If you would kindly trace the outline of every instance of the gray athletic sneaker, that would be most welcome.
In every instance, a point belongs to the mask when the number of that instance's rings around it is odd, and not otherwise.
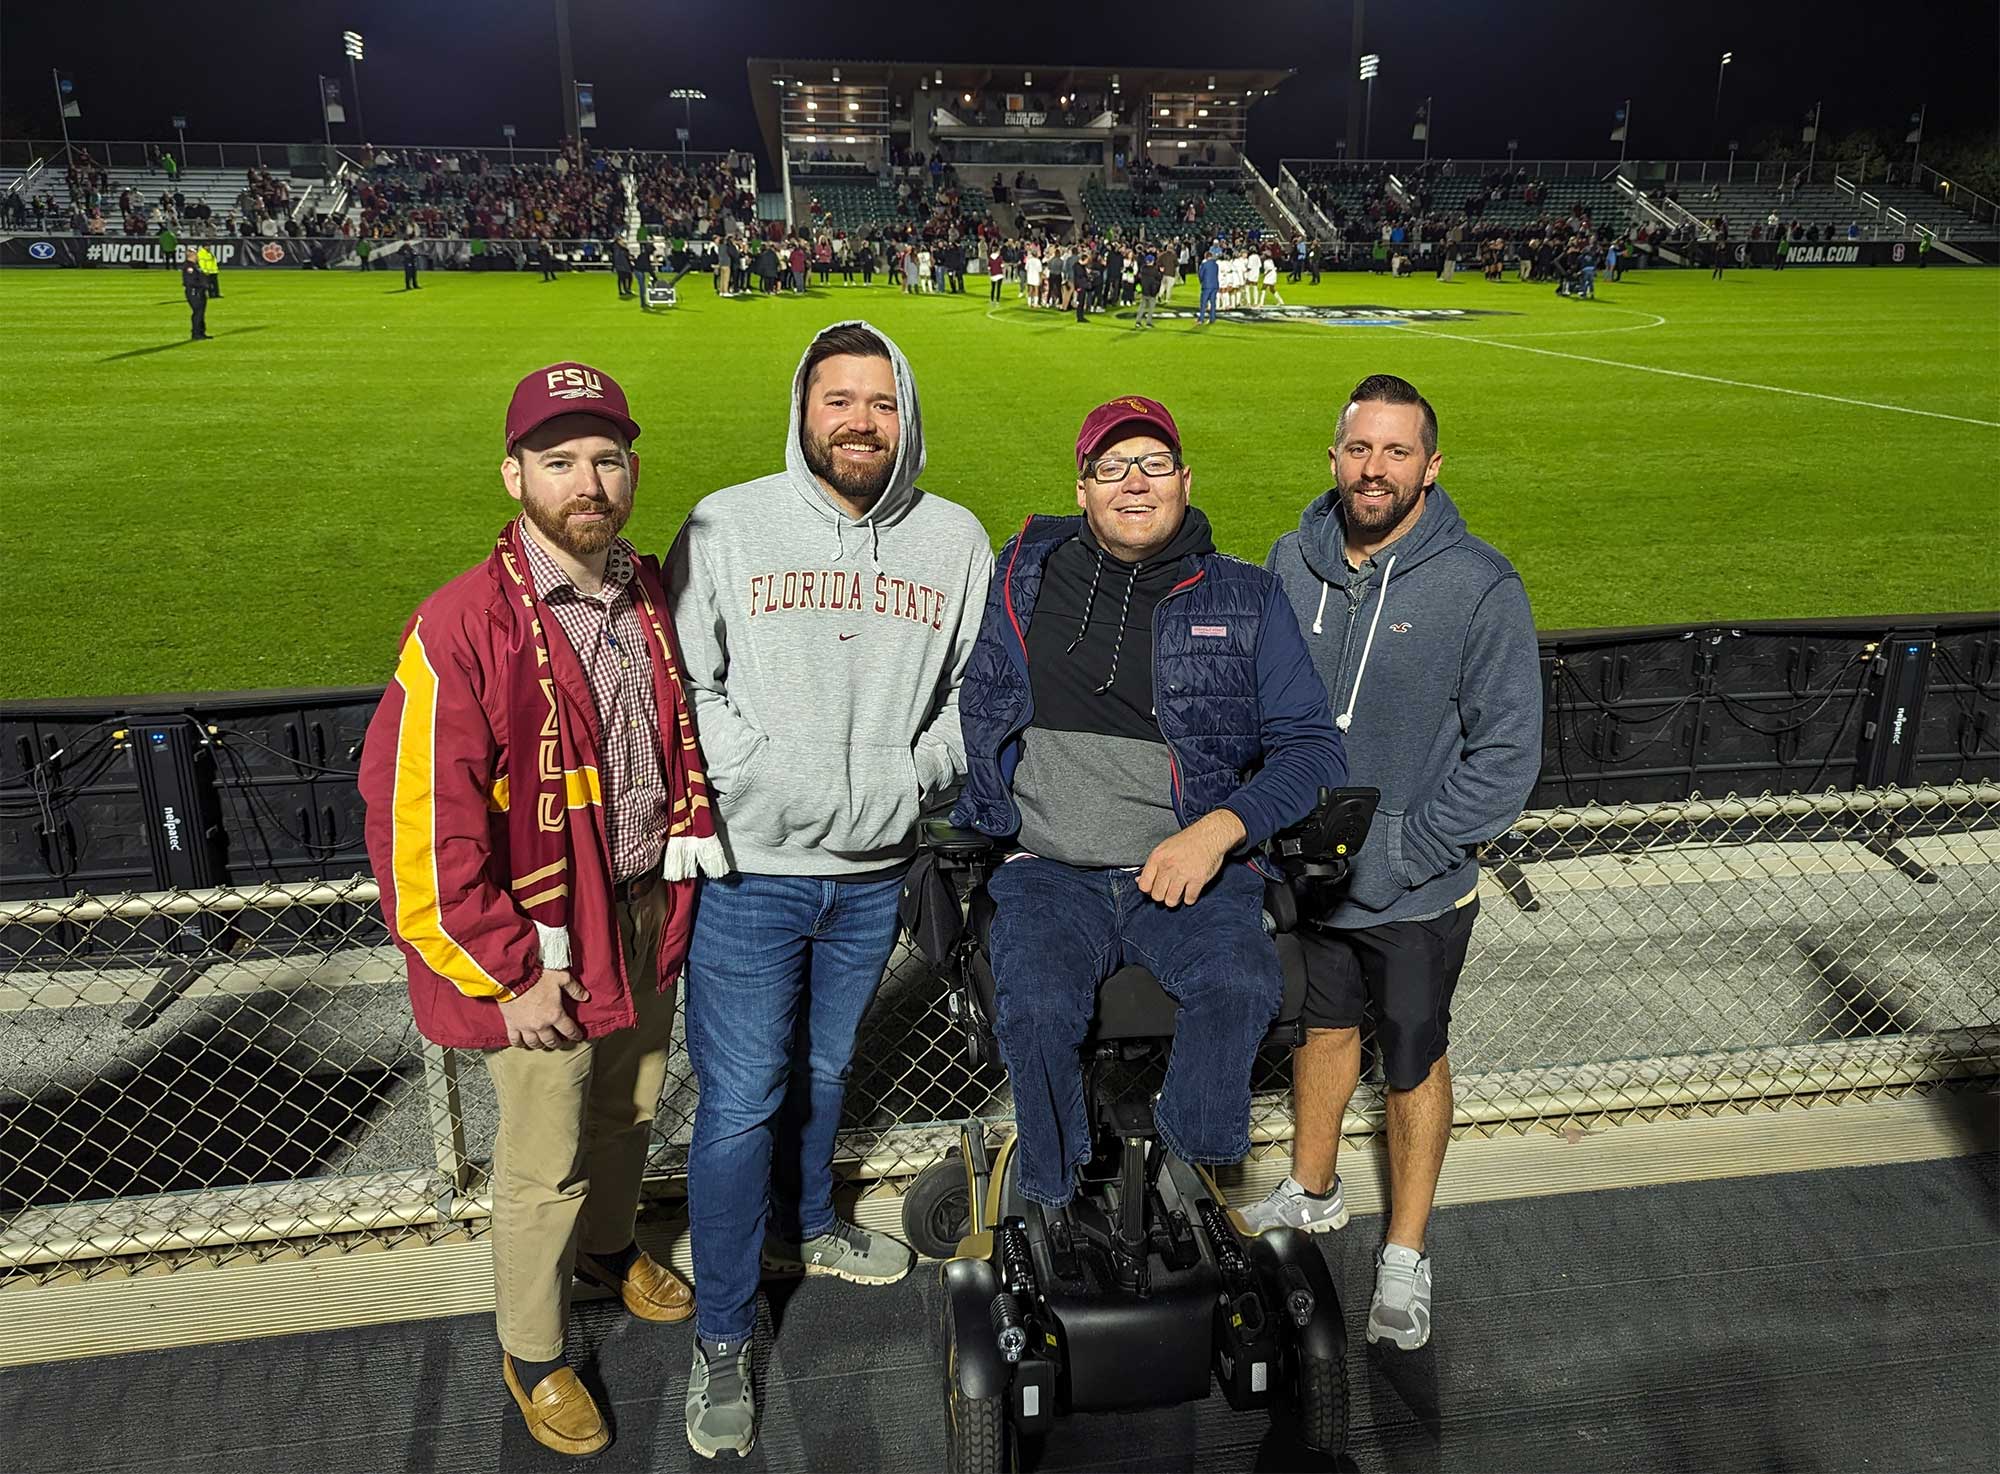
[[[763,1269],[778,1274],[828,1275],[859,1284],[892,1284],[908,1274],[914,1263],[914,1252],[906,1245],[886,1235],[875,1234],[837,1218],[828,1232],[797,1245],[767,1233],[762,1250]]]
[[[696,1337],[685,1407],[686,1432],[689,1444],[701,1457],[713,1459],[722,1449],[746,1457],[755,1441],[756,1417],[752,1383],[753,1363],[752,1340],[718,1343],[713,1358],[704,1351],[700,1338]]]
[[[1309,1233],[1334,1231],[1344,1227],[1350,1219],[1342,1197],[1340,1180],[1337,1176],[1331,1192],[1323,1197],[1314,1196],[1292,1177],[1288,1176],[1260,1203],[1240,1211],[1242,1217],[1253,1234],[1281,1226],[1293,1227]]]
[[[1378,1251],[1376,1284],[1365,1334],[1370,1345],[1386,1337],[1403,1351],[1415,1351],[1427,1342],[1431,1327],[1432,1274],[1430,1257],[1406,1246],[1386,1244]]]

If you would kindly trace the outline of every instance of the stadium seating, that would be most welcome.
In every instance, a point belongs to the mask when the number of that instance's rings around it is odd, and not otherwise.
[[[1945,235],[1969,222],[1928,192],[1907,186],[1867,185],[1851,194],[1830,183],[1803,185],[1795,192],[1783,190],[1775,181],[1747,182],[1740,179],[1732,183],[1683,183],[1675,189],[1679,205],[1705,221],[1719,215],[1729,220],[1733,238],[1744,238],[1775,211],[1786,226],[1818,227],[1823,235],[1830,229],[1843,240],[1850,223],[1858,224],[1862,240],[1907,235],[1908,230],[1889,221],[1886,211],[1899,210],[1913,223]],[[1881,210],[1863,203],[1859,196],[1866,193],[1880,202]]]
[[[795,209],[795,219],[802,225],[817,222],[838,230],[864,230],[872,226],[893,227],[916,218],[902,205],[895,186],[841,182],[820,178],[798,185],[798,196],[803,196],[804,209]],[[989,201],[981,189],[963,186],[960,190],[960,210],[967,219],[978,220],[988,214]],[[822,207],[816,216],[809,208],[814,200]]]
[[[1136,192],[1125,189],[1106,189],[1092,181],[1082,190],[1086,219],[1091,228],[1133,234],[1142,229],[1153,235],[1174,234],[1189,228],[1211,231],[1269,229],[1269,225],[1245,192],[1237,188],[1216,187],[1213,191],[1165,187],[1156,192]],[[1202,201],[1202,211],[1195,226],[1188,227],[1182,215],[1188,197]]]

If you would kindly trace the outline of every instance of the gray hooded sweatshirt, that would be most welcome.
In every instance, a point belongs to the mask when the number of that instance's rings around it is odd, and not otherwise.
[[[957,704],[960,681],[981,621],[994,554],[986,532],[970,511],[916,487],[925,459],[919,399],[907,361],[893,342],[864,322],[883,341],[893,362],[901,434],[890,483],[865,518],[851,519],[831,500],[807,465],[801,442],[804,357],[794,375],[783,472],[719,490],[697,504],[669,554],[666,579],[722,838],[736,869],[755,874],[835,877],[876,873],[912,857],[918,816],[963,780],[965,761]]]
[[[1536,631],[1522,581],[1503,555],[1471,533],[1443,487],[1432,486],[1416,525],[1357,569],[1349,569],[1337,492],[1329,490],[1307,505],[1298,529],[1278,539],[1265,565],[1282,579],[1343,733],[1351,785],[1380,788],[1380,807],[1362,850],[1353,859],[1350,887],[1330,923],[1350,930],[1444,915],[1477,892],[1476,846],[1504,832],[1518,817],[1540,774],[1542,694]]]

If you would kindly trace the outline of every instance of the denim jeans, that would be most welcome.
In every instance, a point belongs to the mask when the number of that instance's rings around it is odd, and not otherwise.
[[[1219,288],[1201,287],[1196,322],[1214,322],[1218,320],[1217,306],[1219,295]]]
[[[699,1092],[687,1169],[699,1335],[712,1340],[746,1340],[753,1331],[765,1227],[794,1242],[825,1232],[833,1224],[831,1158],[856,1036],[895,942],[902,876],[864,882],[805,877],[736,874],[703,882],[685,975],[687,1045]]]
[[[1124,965],[1145,966],[1180,1005],[1171,1058],[1154,1120],[1165,1145],[1186,1162],[1216,1164],[1238,1161],[1247,1153],[1251,1077],[1256,1052],[1282,1002],[1283,982],[1275,947],[1261,925],[1264,878],[1245,863],[1228,862],[1194,905],[1170,909],[1147,898],[1128,870],[1081,870],[1038,857],[1022,857],[1001,865],[988,884],[996,909],[988,953],[996,983],[995,1031],[1013,1089],[1018,1135],[1018,1182],[1023,1195],[1046,1206],[1062,1206],[1073,1196],[1075,1172],[1092,1154],[1079,1055],[1101,982]]]

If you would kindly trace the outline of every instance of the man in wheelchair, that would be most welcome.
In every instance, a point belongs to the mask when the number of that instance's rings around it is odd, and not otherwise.
[[[1246,1153],[1253,1057],[1282,1001],[1280,961],[1263,923],[1266,874],[1250,854],[1345,780],[1345,760],[1326,696],[1280,583],[1265,570],[1216,553],[1205,515],[1189,506],[1190,474],[1173,417],[1157,402],[1133,395],[1093,409],[1076,439],[1078,517],[1032,517],[1002,550],[960,698],[969,774],[952,822],[1005,841],[1011,852],[987,882],[994,909],[987,949],[995,985],[994,1032],[1013,1085],[1018,1136],[1014,1165],[1021,1195],[1050,1209],[1068,1204],[1093,1148],[1079,1057],[1104,979],[1130,963],[1146,967],[1180,1007],[1171,1058],[1152,1121],[1165,1148],[1190,1164],[1233,1163]]]

